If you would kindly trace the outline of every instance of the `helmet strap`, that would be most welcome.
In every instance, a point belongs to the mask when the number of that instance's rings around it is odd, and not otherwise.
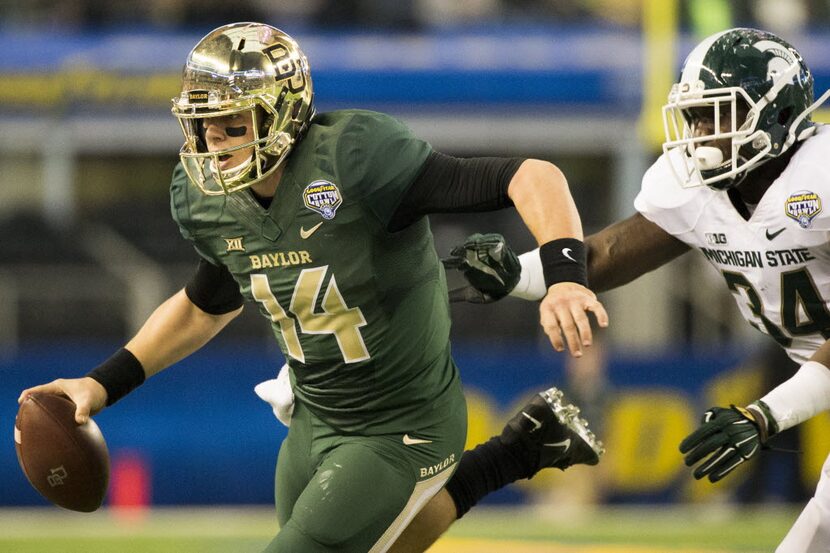
[[[794,143],[805,139],[815,132],[814,126],[804,130],[796,137],[797,129],[808,116],[825,102],[830,96],[830,90],[827,90],[812,104],[794,119],[791,125],[785,142],[782,151],[786,150]]]

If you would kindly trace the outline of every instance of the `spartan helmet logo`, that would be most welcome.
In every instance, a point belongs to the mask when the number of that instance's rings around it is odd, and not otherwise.
[[[679,82],[673,86],[663,110],[664,130],[667,137],[662,147],[681,186],[705,185],[720,190],[735,187],[754,169],[786,152],[793,144],[808,137],[815,129],[809,115],[826,97],[813,103],[813,79],[809,69],[794,47],[771,33],[747,28],[735,28],[711,35],[694,48],[685,61]]]
[[[768,40],[760,40],[752,46],[762,52],[766,52],[772,55],[767,64],[767,70],[766,79],[772,81],[786,72],[789,67],[797,60],[792,51],[784,48],[781,44]],[[793,82],[797,79],[797,75],[793,75]]]

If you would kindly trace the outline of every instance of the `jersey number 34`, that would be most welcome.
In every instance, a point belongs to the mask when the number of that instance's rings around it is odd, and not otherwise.
[[[740,289],[746,294],[750,311],[759,318],[764,330],[782,346],[788,349],[792,342],[791,336],[801,336],[818,332],[826,339],[830,338],[830,315],[809,273],[805,268],[781,274],[781,325],[788,331],[789,337],[764,314],[764,306],[757,292],[744,275],[726,271],[722,271],[728,286],[733,293],[738,293]],[[751,322],[757,328],[757,323]]]

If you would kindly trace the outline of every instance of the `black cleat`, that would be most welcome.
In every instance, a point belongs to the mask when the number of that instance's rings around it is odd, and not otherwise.
[[[575,464],[596,465],[605,450],[601,441],[597,440],[593,432],[588,430],[588,422],[578,416],[580,409],[573,405],[564,403],[563,393],[555,387],[538,394],[507,423],[500,437],[501,441],[507,445],[518,444],[521,450],[529,456],[527,460],[528,466],[532,471],[528,478],[534,475],[543,468],[554,467],[563,470]]]

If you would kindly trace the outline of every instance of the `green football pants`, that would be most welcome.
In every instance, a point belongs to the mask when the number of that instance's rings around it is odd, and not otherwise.
[[[275,486],[277,514],[281,530],[263,553],[379,553],[387,550],[421,508],[442,488],[455,469],[462,453],[466,435],[466,405],[460,392],[440,424],[427,428],[413,429],[410,433],[373,436],[343,436],[319,419],[300,403],[296,405],[288,435],[281,447],[277,464]]]

